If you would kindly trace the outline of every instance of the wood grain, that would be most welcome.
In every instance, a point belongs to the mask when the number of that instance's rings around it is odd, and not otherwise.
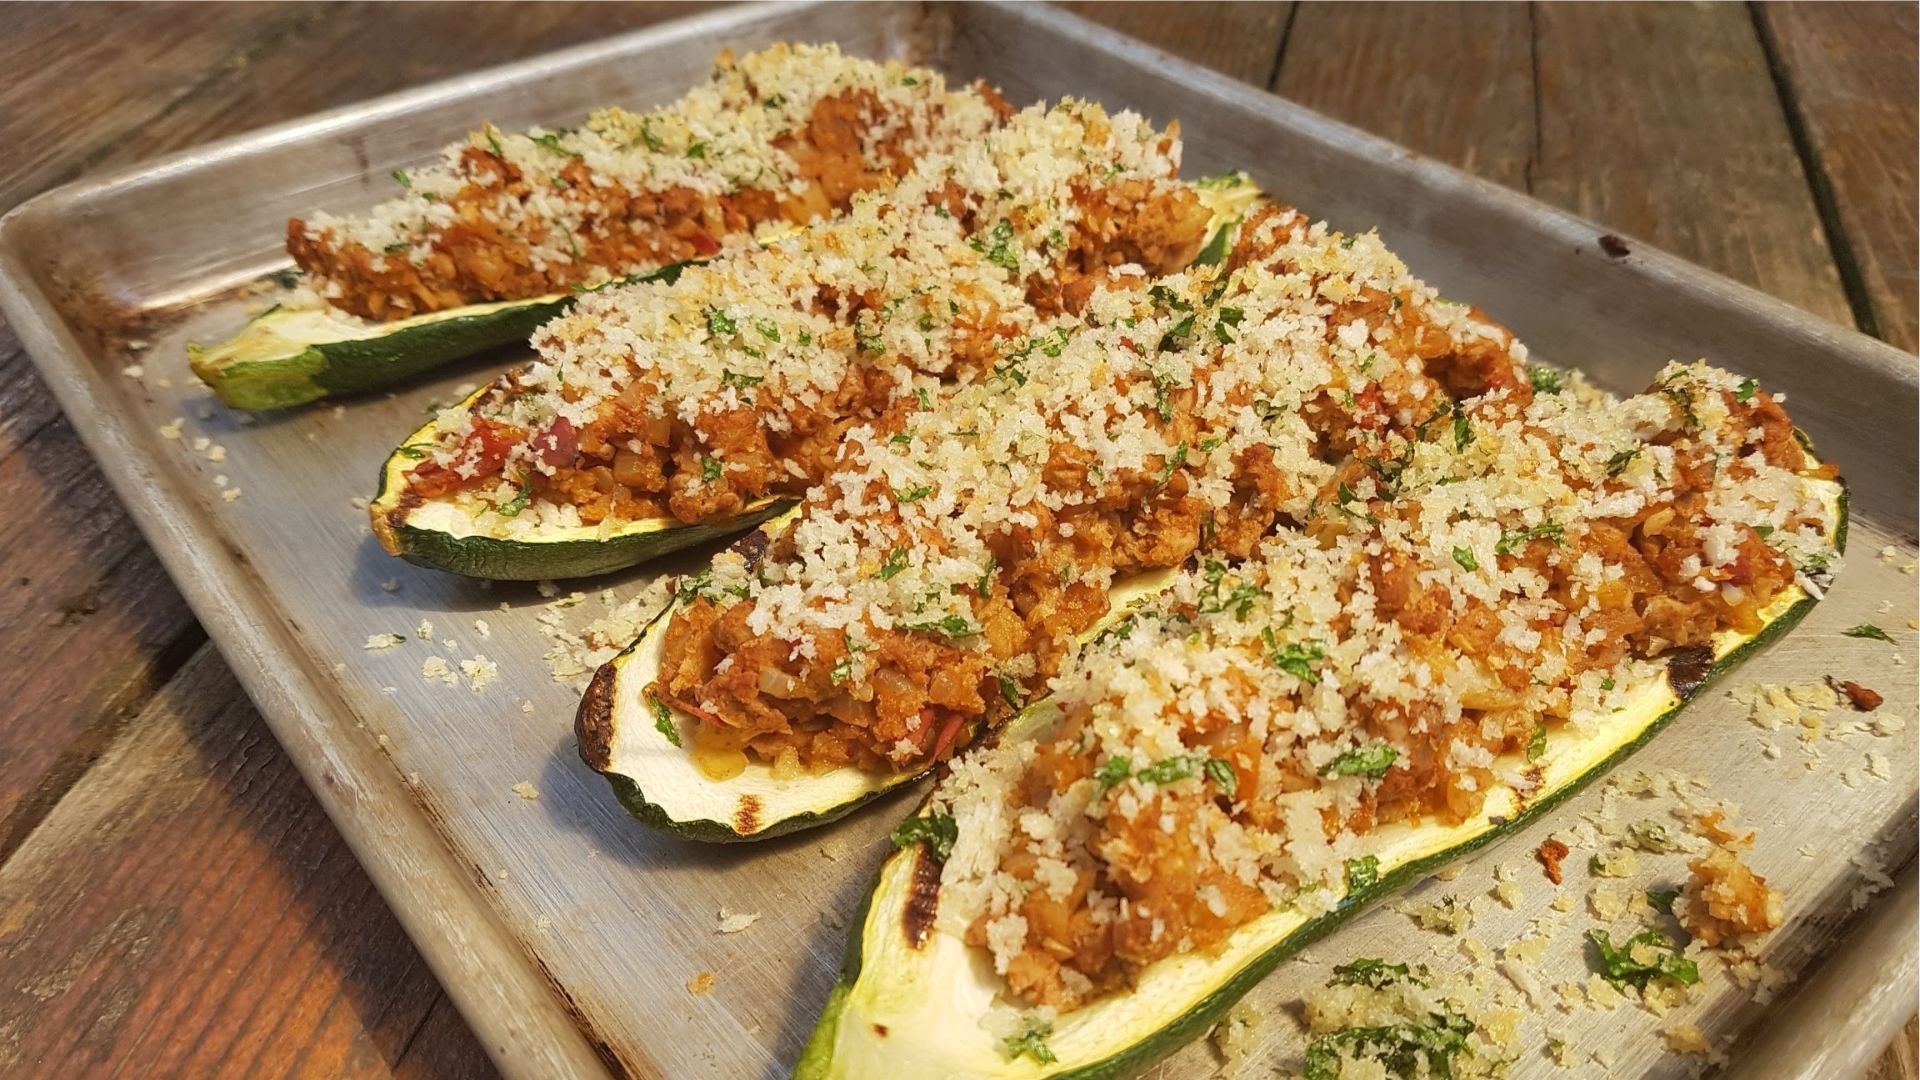
[[[105,1075],[122,1070],[154,1076],[391,1076],[440,998],[431,975],[212,649],[204,646],[147,706],[0,871],[0,1074],[46,1076]],[[441,1031],[441,1052],[471,1071],[478,1050]]]
[[[1829,319],[1851,321],[1757,36],[1743,8],[1726,5],[1424,5],[1307,3],[1299,10],[1274,87],[1281,95],[1720,271]]]
[[[1305,3],[1300,6],[1272,89],[1278,94],[1480,176],[1524,191],[1536,147],[1529,14],[1524,4],[1343,4]]]
[[[1191,4],[1162,2],[1111,3],[1078,1],[1058,6],[1181,57],[1249,83],[1265,85],[1275,68],[1293,5],[1289,3],[1251,2],[1212,5],[1202,18]]]
[[[1920,265],[1920,189],[1913,144],[1917,124],[1920,9],[1910,3],[1757,4],[1753,10],[1774,49],[1789,113],[1801,121],[1810,154],[1808,174],[1835,219],[1829,222],[1842,271],[1859,291],[1855,308],[1864,307],[1862,327],[1901,348],[1915,350],[1920,312],[1916,312],[1916,265]]]

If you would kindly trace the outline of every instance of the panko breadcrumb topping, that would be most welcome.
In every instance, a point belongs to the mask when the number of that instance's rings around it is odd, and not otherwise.
[[[450,499],[479,529],[506,539],[544,528],[616,525],[668,516],[687,522],[726,520],[763,498],[799,495],[827,469],[848,426],[933,399],[950,383],[989,372],[1012,342],[1021,341],[1110,264],[1184,265],[1199,250],[1207,214],[1195,190],[1174,180],[1179,144],[1137,116],[1068,101],[1050,109],[1035,107],[949,154],[928,157],[891,192],[858,197],[846,215],[765,247],[684,271],[675,282],[615,287],[589,294],[533,337],[540,360],[495,382],[472,404],[439,412],[436,441],[405,449],[417,457],[398,516],[427,499]]]
[[[1362,321],[1352,334],[1279,343],[1253,366],[1263,373],[1334,369],[1272,404],[1315,425],[1305,449],[1319,481],[1272,519],[1279,530],[1236,566],[1204,560],[1120,629],[1074,658],[1050,684],[1059,722],[1040,737],[956,760],[929,813],[954,820],[956,841],[942,871],[941,925],[988,952],[1014,998],[1065,1010],[1132,983],[1143,967],[1169,955],[1213,948],[1246,922],[1280,905],[1318,915],[1374,875],[1365,837],[1378,823],[1418,817],[1460,822],[1477,811],[1493,784],[1529,791],[1528,758],[1596,723],[1664,673],[1663,656],[1708,645],[1721,630],[1758,631],[1763,610],[1797,583],[1818,588],[1834,556],[1822,484],[1833,472],[1807,460],[1779,406],[1752,382],[1702,364],[1670,364],[1644,393],[1620,400],[1537,372],[1513,381],[1514,350],[1490,336],[1500,362],[1464,366],[1436,347],[1401,362],[1375,345],[1394,325]],[[1428,391],[1395,397],[1348,373],[1366,361]],[[1346,245],[1330,235],[1316,266],[1338,265]],[[1243,264],[1214,305],[1246,295]],[[1217,320],[1217,308],[1195,307],[1200,329]]]
[[[366,318],[391,319],[483,302],[533,298],[714,254],[769,224],[801,225],[842,210],[856,193],[885,187],[927,155],[947,152],[983,135],[1011,110],[985,85],[953,90],[932,70],[845,56],[833,45],[780,44],[737,58],[722,52],[707,81],[670,106],[639,114],[612,107],[592,114],[580,127],[505,133],[490,124],[443,151],[440,163],[392,174],[405,193],[353,218],[320,213],[288,223],[288,249],[325,302]]]

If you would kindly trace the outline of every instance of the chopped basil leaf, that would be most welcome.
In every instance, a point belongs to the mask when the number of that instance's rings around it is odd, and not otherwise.
[[[1496,554],[1504,555],[1509,554],[1537,539],[1549,539],[1557,545],[1564,545],[1564,525],[1551,522],[1530,528],[1503,534],[1495,548]]]
[[[524,510],[530,498],[533,487],[532,473],[523,473],[519,489],[515,496],[506,503],[495,508],[495,512],[505,517],[515,517]]]
[[[1595,946],[1599,960],[1599,973],[1617,987],[1628,985],[1643,989],[1656,978],[1664,976],[1682,984],[1698,983],[1699,975],[1695,962],[1680,955],[1673,942],[1657,929],[1646,930],[1615,946],[1604,929],[1593,928],[1587,934]]]
[[[898,547],[890,551],[881,567],[875,576],[880,580],[884,581],[890,579],[906,569],[908,562],[908,550],[904,547]]]
[[[1843,635],[1856,638],[1880,640],[1892,644],[1896,643],[1889,633],[1876,625],[1869,623],[1864,623],[1842,631]]]
[[[675,747],[680,747],[684,744],[670,711],[657,697],[649,693],[647,697],[647,703],[653,714],[656,730],[660,733]]]
[[[1229,761],[1219,758],[1208,758],[1203,766],[1205,774],[1231,799],[1237,790],[1238,777],[1237,772]]]
[[[1386,743],[1378,743],[1347,751],[1334,758],[1319,774],[1324,777],[1347,776],[1362,776],[1376,779],[1385,775],[1398,758],[1398,750]]]
[[[934,814],[928,816],[907,818],[891,834],[892,843],[898,848],[920,843],[928,845],[937,857],[944,860],[950,857],[957,838],[957,823],[950,814]]]
[[[1452,556],[1455,562],[1469,572],[1476,571],[1478,567],[1477,559],[1472,550],[1464,547],[1455,547],[1452,552]]]

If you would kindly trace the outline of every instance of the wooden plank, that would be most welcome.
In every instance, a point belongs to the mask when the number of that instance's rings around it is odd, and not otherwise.
[[[6,33],[0,35],[0,119],[0,143],[10,150],[0,162],[0,212],[32,193],[72,175],[118,135],[156,116],[214,73],[246,63],[248,46],[322,12],[281,5],[250,4],[6,5]]]
[[[0,1073],[47,1076],[84,1074],[390,1076],[430,1017],[439,993],[431,975],[210,646],[201,648],[0,870]],[[479,1052],[441,1017],[429,1050],[474,1075]]]
[[[1523,4],[1302,3],[1272,90],[1284,97],[1370,131],[1416,151],[1511,187],[1525,189],[1534,143],[1529,15]]]
[[[1307,5],[1299,9],[1274,88],[1289,98],[1672,251],[1829,318],[1848,321],[1848,310],[1757,39],[1743,8],[1729,5]]]
[[[4,857],[90,763],[121,722],[179,665],[188,650],[204,640],[181,597],[171,585],[13,340],[0,323],[0,500],[15,509],[0,527],[0,655],[9,659],[0,669],[0,735],[0,857]]]
[[[1264,85],[1272,74],[1293,5],[1289,3],[1256,2],[1211,5],[1202,15],[1191,4],[1168,2],[1111,3],[1077,0],[1059,6],[1103,25],[1152,44],[1174,54],[1246,82]]]
[[[201,93],[132,135],[101,158],[101,164],[117,164],[422,84],[695,13],[716,5],[663,3],[601,4],[584,2],[480,5],[431,3],[341,3],[332,17],[304,22],[283,41],[222,78],[215,90]]]
[[[1876,1063],[1864,1076],[1862,1080],[1913,1080],[1920,1075],[1920,1064],[1916,1064],[1920,1056],[1920,1017],[1908,1024]]]
[[[1920,9],[1911,3],[1758,4],[1754,10],[1771,46],[1790,114],[1801,122],[1801,133],[1813,159],[1807,164],[1830,217],[1828,224],[1864,329],[1910,352],[1920,344],[1915,290],[1920,289],[1920,178],[1916,174],[1920,54]]]
[[[1531,188],[1535,195],[1743,281],[1825,318],[1846,324],[1850,315],[1830,253],[1820,237],[1819,220],[1758,40],[1745,9],[1736,5],[1597,5],[1535,5],[1542,145]]]

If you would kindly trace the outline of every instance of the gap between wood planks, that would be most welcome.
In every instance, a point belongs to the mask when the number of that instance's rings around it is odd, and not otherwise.
[[[1809,133],[1808,124],[1777,41],[1756,0],[1749,0],[1747,7],[1758,40],[1764,52],[1792,142],[1820,217],[1822,231],[1858,330],[1875,337],[1882,337],[1862,270],[1842,221],[1834,186]]]

